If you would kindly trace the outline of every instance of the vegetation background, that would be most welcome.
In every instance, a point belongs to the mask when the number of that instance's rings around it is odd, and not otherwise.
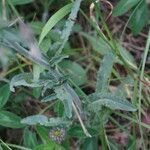
[[[149,55],[150,41],[150,20],[149,16],[150,0],[140,0],[38,0],[0,0],[0,150],[60,150],[80,149],[83,150],[146,150],[150,149],[150,69],[150,59]]]

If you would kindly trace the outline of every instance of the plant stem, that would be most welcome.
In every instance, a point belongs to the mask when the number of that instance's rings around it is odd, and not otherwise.
[[[8,146],[22,150],[33,150],[31,149],[18,145],[6,143]]]
[[[140,80],[145,80],[144,79],[144,72],[146,60],[147,58],[150,45],[150,31],[149,29],[148,37],[146,45],[144,52],[144,56],[142,62],[142,66],[140,76]],[[140,81],[139,82],[139,106],[138,104],[139,110],[138,114],[139,118],[140,123],[141,121],[141,105],[142,95],[143,83]],[[139,124],[140,132],[141,136],[141,140],[143,144],[143,148],[146,149],[145,147],[143,133],[141,124]]]
[[[101,122],[100,125],[100,137],[102,148],[102,150],[107,150],[108,148],[105,135],[105,128],[103,122]]]
[[[82,120],[76,107],[73,101],[72,104],[72,105],[75,112],[78,118],[82,128],[84,132],[87,137],[91,137],[91,135],[90,135],[85,127],[85,126]]]

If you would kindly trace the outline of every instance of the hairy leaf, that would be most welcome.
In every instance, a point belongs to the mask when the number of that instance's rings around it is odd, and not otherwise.
[[[45,69],[41,66],[37,64],[33,64],[33,78],[36,82],[40,77],[40,72],[41,74],[44,70]]]
[[[92,102],[89,106],[89,110],[90,109],[94,111],[97,111],[101,110],[101,107],[104,106],[114,110],[116,109],[128,111],[136,111],[135,105],[134,107],[130,102],[125,99],[121,97],[116,96],[110,93],[95,93],[89,96],[89,98],[90,100],[91,98]]]
[[[57,54],[60,54],[61,53],[63,48],[64,48],[64,46],[66,43],[67,42],[72,30],[72,28],[75,22],[74,20],[76,20],[77,14],[79,10],[80,6],[82,0],[75,0],[73,3],[73,8],[72,6],[71,12],[69,16],[68,21],[66,21],[65,27],[63,31],[62,32],[61,38],[62,42],[60,47],[57,52]]]
[[[101,65],[99,69],[97,77],[96,92],[107,92],[108,85],[108,81],[111,75],[113,65],[114,59],[114,57],[112,53],[111,52],[105,55],[104,56],[103,61],[102,59]]]
[[[45,79],[38,80],[34,81],[33,76],[31,73],[22,73],[20,74],[19,74],[13,77],[10,83],[10,90],[14,92],[15,91],[14,87],[20,86],[35,87],[39,87],[46,86],[48,83],[53,82],[48,79],[47,80]]]
[[[29,59],[36,63],[42,65],[40,66],[44,66],[45,69],[48,70],[52,77],[54,78],[55,82],[55,83],[60,81],[58,80],[62,77],[58,70],[54,70],[56,69],[50,67],[49,63],[44,59],[40,58],[36,58],[32,55],[24,48],[18,43],[16,42],[11,42],[7,40],[4,43],[4,40],[2,44],[13,49]],[[61,87],[63,92],[64,89],[66,94],[67,92],[69,96],[70,94],[69,98],[71,97],[71,101],[70,98],[69,100],[68,98],[66,103],[66,98],[64,102],[66,108],[70,108],[65,110],[70,112],[65,114],[70,117],[72,116],[72,107],[70,107],[73,100],[79,110],[81,113],[81,102],[78,96],[72,87],[70,87],[70,85],[66,83],[67,84],[59,84],[58,82],[57,87],[58,85],[58,84],[63,86],[59,86],[59,88]],[[29,79],[30,82],[29,83],[27,82],[21,77],[21,79],[25,85],[32,85],[32,87],[37,86],[35,87],[40,87],[41,85],[41,81],[39,86],[39,83],[35,82],[35,86],[33,81]],[[18,79],[14,77],[16,79],[12,81],[11,90],[14,90],[13,86],[14,86],[17,84],[13,81],[18,81]],[[46,83],[45,87],[46,87],[43,92],[44,93],[47,88],[47,85],[50,83]],[[16,85],[22,85],[22,82],[18,83],[20,84],[16,83],[18,84]],[[43,84],[43,79],[42,82]],[[54,85],[53,87],[55,88]],[[44,81],[45,83],[45,80]],[[53,85],[53,82],[52,83]]]
[[[134,58],[125,48],[120,45],[122,44],[118,44],[118,47],[120,54],[124,60],[128,65],[134,69],[138,69],[137,68]]]
[[[66,117],[67,115],[70,119],[72,116],[72,101],[73,103],[72,99],[72,95],[71,97],[70,93],[67,92],[66,89],[64,89],[61,85],[60,87],[56,87],[55,90],[56,95],[58,99],[59,99],[63,102],[65,110]]]
[[[29,116],[21,120],[21,123],[30,125],[34,125],[38,124],[46,126],[52,126],[65,125],[69,125],[70,123],[71,122],[62,118],[57,118],[59,117],[55,118],[49,118],[43,115],[32,115],[34,116]]]
[[[63,60],[64,59],[69,57],[66,55],[59,55],[57,56],[52,57],[51,61],[50,59],[50,64],[51,66],[55,66]]]
[[[57,99],[57,98],[56,94],[53,94],[49,95],[42,99],[41,102],[47,102]]]

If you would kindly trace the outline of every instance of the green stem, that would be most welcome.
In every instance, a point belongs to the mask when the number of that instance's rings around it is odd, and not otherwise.
[[[10,150],[13,150],[7,145],[9,144],[7,144],[0,139],[1,145],[3,145]]]
[[[19,18],[20,18],[20,16],[17,10],[14,6],[11,0],[7,0],[9,5],[10,5],[11,8],[15,15]]]
[[[31,149],[18,145],[6,143],[8,146],[22,150],[33,150]]]
[[[140,125],[145,128],[150,129],[150,126],[149,125],[142,122],[137,121],[137,120],[132,117],[130,117],[119,112],[115,111],[114,112],[115,114],[121,117],[133,122],[139,125]]]
[[[100,125],[100,137],[102,148],[102,150],[107,150],[108,148],[105,135],[105,128],[103,122],[101,122]]]
[[[43,109],[39,112],[40,115],[44,113],[47,109],[51,108],[56,102],[56,101],[52,103]]]
[[[142,62],[142,66],[140,76],[140,80],[145,80],[144,79],[144,72],[146,61],[147,58],[150,45],[150,29],[149,32],[148,37],[146,45],[144,52],[144,56]],[[138,105],[139,109],[138,116],[139,116],[139,120],[141,123],[141,105],[142,95],[143,83],[140,81],[139,82],[139,107]],[[143,148],[147,149],[145,147],[143,133],[142,128],[140,123],[139,125],[141,137],[141,139],[143,143]]]
[[[124,27],[120,37],[120,41],[123,42],[123,37],[126,30],[127,26],[129,23],[135,12],[141,4],[143,1],[144,0],[139,1],[139,2],[135,8],[132,12],[129,18]]]
[[[6,72],[4,76],[6,76],[11,73],[17,70],[26,66],[28,65],[26,64],[20,64],[20,65],[11,69],[7,72]]]

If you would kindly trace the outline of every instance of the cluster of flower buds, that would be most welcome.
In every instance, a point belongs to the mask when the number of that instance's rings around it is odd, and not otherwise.
[[[49,133],[49,138],[59,144],[63,143],[62,142],[65,138],[65,136],[66,132],[64,128],[57,127],[52,129],[51,129]]]

